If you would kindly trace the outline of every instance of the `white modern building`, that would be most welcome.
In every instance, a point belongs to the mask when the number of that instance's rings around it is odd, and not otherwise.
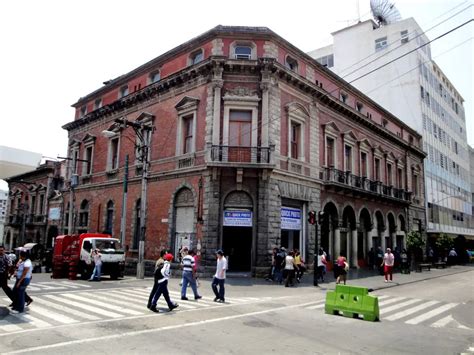
[[[333,44],[308,53],[313,57],[377,102],[422,134],[424,142],[424,150],[428,155],[425,161],[425,181],[427,208],[427,235],[433,238],[445,232],[454,237],[463,236],[469,239],[474,238],[472,211],[469,152],[466,134],[466,121],[463,105],[464,99],[435,62],[431,58],[429,40],[413,18],[408,18],[381,27],[372,20],[364,21],[332,33]]]
[[[3,243],[4,237],[4,227],[6,220],[8,205],[8,191],[2,190],[0,190],[0,245],[4,244]]]

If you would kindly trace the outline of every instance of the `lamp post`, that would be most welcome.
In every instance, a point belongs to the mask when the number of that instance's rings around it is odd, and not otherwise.
[[[130,121],[125,118],[120,119],[116,119],[115,122],[125,127],[132,127],[139,141],[139,145],[135,145],[140,155],[136,158],[142,163],[140,210],[140,232],[137,269],[137,279],[144,279],[145,273],[145,264],[144,260],[146,235],[147,201],[147,193],[148,167],[149,163],[148,156],[151,134],[153,127],[142,122],[134,122]],[[121,232],[122,236],[125,240],[125,229],[124,222],[125,215],[122,209]],[[106,130],[101,133],[108,138],[113,137],[118,133]],[[127,171],[124,180],[124,193],[126,193],[127,179]],[[124,203],[126,203],[126,196],[124,196]],[[123,209],[127,208],[123,205]]]

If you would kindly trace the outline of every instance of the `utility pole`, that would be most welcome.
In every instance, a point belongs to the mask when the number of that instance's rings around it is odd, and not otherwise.
[[[127,205],[128,183],[129,161],[129,155],[127,154],[125,158],[125,169],[123,181],[123,195],[122,206],[121,217],[120,234],[120,238],[122,246],[125,244],[126,228],[126,219]]]

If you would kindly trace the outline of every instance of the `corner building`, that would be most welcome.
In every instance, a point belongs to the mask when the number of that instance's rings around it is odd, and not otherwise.
[[[215,264],[215,249],[222,248],[228,257],[230,271],[242,271],[260,275],[268,272],[273,246],[301,249],[304,259],[311,262],[314,254],[315,228],[307,223],[307,212],[312,210],[325,212],[321,227],[320,242],[331,255],[345,253],[353,266],[363,266],[370,246],[403,246],[405,233],[412,229],[424,228],[423,157],[421,136],[377,104],[266,27],[234,27],[218,26],[104,85],[76,102],[76,119],[63,127],[69,132],[69,155],[86,161],[72,166],[70,171],[79,175],[79,184],[74,191],[74,212],[80,215],[74,228],[90,231],[110,230],[117,237],[120,231],[125,156],[129,156],[129,177],[125,247],[130,265],[138,258],[139,227],[142,164],[137,158],[137,139],[132,129],[122,127],[114,121],[120,117],[152,126],[148,155],[151,162],[147,182],[146,235],[146,259],[151,262],[158,257],[161,248],[170,247],[176,255],[183,244],[195,248],[201,255],[201,271],[213,271]],[[104,130],[115,131],[115,136],[107,138],[100,133]]]

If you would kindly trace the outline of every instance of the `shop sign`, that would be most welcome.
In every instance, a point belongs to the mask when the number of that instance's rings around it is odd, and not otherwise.
[[[301,228],[301,210],[296,208],[285,207],[281,207],[281,229],[288,230],[300,230]]]
[[[224,211],[224,218],[223,225],[225,226],[248,227],[252,227],[252,212],[250,211]]]

